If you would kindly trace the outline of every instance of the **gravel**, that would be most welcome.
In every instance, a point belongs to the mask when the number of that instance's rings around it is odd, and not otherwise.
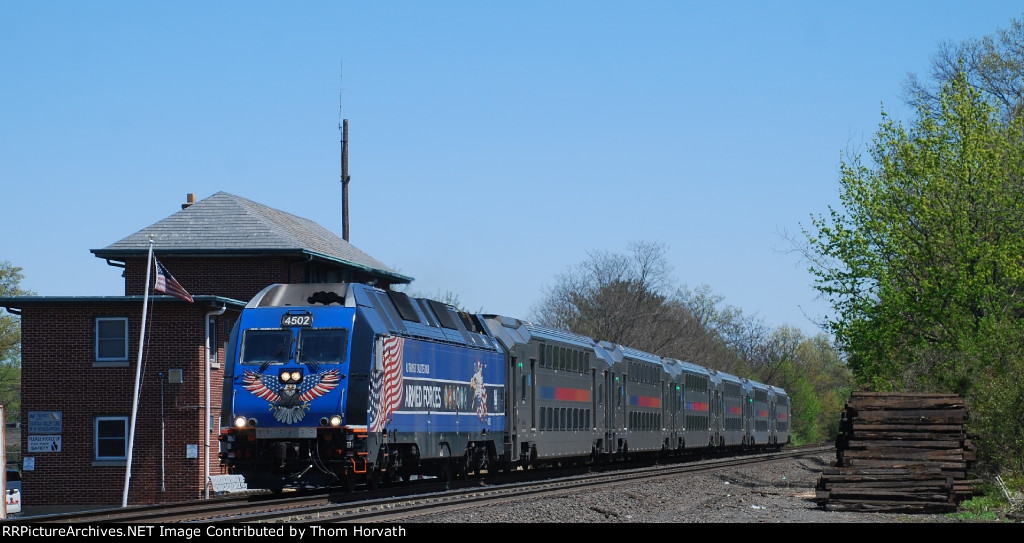
[[[852,511],[827,511],[814,501],[816,486],[823,468],[836,458],[833,452],[816,457],[779,461],[768,464],[698,475],[685,475],[675,479],[656,482],[625,483],[606,490],[575,492],[541,500],[525,500],[450,514],[440,513],[421,517],[416,522],[437,523],[538,523],[877,523],[958,523],[966,521],[943,515],[860,512]]]

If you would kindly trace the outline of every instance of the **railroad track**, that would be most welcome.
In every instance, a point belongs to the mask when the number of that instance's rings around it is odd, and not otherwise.
[[[675,462],[630,469],[616,469],[612,466],[599,469],[575,468],[560,471],[541,470],[458,480],[447,487],[438,481],[427,479],[372,491],[344,492],[337,489],[288,492],[281,495],[267,492],[219,497],[200,501],[27,517],[13,520],[37,523],[122,523],[143,524],[228,522],[233,523],[391,523],[414,521],[418,517],[439,512],[449,512],[522,499],[538,499],[630,481],[654,481],[689,473],[727,469],[732,467],[820,454],[835,448],[831,444],[803,447],[788,447],[778,452],[686,462]],[[524,482],[524,475],[533,479]]]
[[[769,462],[819,454],[833,448],[816,446],[808,448],[794,448],[774,453],[717,459],[698,462],[661,465],[642,468],[576,475],[526,483],[519,482],[503,484],[479,484],[475,487],[427,495],[420,495],[404,498],[327,506],[308,511],[279,511],[255,512],[228,519],[215,520],[241,522],[365,523],[390,523],[415,522],[418,517],[444,512],[449,513],[523,499],[542,500],[561,495],[628,482],[651,482],[678,477],[682,474],[721,470],[739,466]]]

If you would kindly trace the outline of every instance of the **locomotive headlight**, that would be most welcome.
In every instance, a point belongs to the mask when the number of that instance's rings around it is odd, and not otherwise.
[[[240,428],[244,428],[246,424],[246,420],[245,417],[240,416],[235,418],[234,423],[235,427]]]
[[[339,415],[335,415],[331,417],[330,422],[331,426],[337,427],[341,425],[342,421],[342,417]]]
[[[280,371],[279,376],[279,382],[286,384],[296,384],[301,382],[303,376],[301,370],[289,370],[285,369]]]

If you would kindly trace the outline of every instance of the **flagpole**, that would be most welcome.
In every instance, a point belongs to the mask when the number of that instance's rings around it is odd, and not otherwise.
[[[136,421],[137,416],[143,352],[143,344],[145,335],[148,303],[149,286],[153,264],[153,234],[149,238],[149,246],[147,260],[147,268],[144,294],[142,318],[140,329],[140,336],[138,348],[137,364],[134,388],[133,402],[127,450],[127,458],[122,501],[122,507],[127,507],[131,474]]]
[[[6,476],[6,425],[6,413],[4,404],[0,404],[0,461],[2,461],[0,476],[0,483],[5,492],[5,496],[0,507],[0,519],[6,519],[8,514],[6,494],[7,483]]]

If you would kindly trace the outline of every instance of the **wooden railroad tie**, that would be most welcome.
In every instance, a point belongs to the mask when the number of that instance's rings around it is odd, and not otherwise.
[[[854,392],[844,408],[836,441],[836,463],[824,470],[816,488],[816,504],[828,510],[938,514],[955,511],[961,502],[973,496],[977,481],[967,480],[968,468],[977,456],[964,428],[968,415],[963,398],[948,394],[899,394]]]

